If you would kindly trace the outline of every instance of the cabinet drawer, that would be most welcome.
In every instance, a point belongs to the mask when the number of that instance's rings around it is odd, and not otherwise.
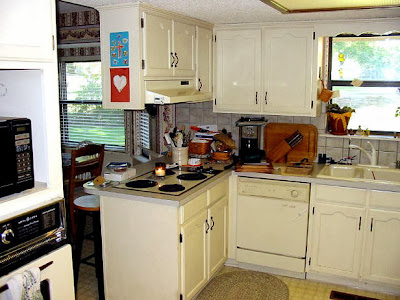
[[[391,209],[400,210],[400,193],[398,192],[382,191],[375,190],[371,190],[370,203],[370,207],[373,208],[384,208]]]
[[[205,193],[195,198],[181,207],[180,208],[180,224],[183,224],[202,210],[206,209],[207,205],[207,194]]]
[[[315,193],[316,201],[328,202],[345,203],[364,206],[366,201],[367,191],[363,189],[350,188],[346,187],[331,186],[323,185],[316,185],[315,189],[316,189]]]
[[[208,206],[217,201],[221,199],[229,194],[229,184],[228,180],[224,180],[224,181],[211,188],[211,189],[207,191],[208,195],[208,201],[207,206]]]

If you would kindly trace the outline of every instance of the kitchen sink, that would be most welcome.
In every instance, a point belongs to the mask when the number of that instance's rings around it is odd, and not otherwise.
[[[397,184],[400,185],[400,170],[396,169],[383,168],[378,166],[372,166],[349,165],[328,165],[323,167],[316,177],[319,178],[327,178],[344,180],[357,181],[371,181],[383,183]]]

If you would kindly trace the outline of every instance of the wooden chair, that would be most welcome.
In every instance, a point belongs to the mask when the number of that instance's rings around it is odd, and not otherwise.
[[[72,151],[71,156],[71,163],[69,181],[69,189],[68,194],[71,230],[74,243],[74,267],[75,289],[77,286],[80,263],[85,262],[90,265],[94,265],[87,262],[88,259],[95,256],[95,263],[96,273],[98,281],[99,299],[104,299],[104,292],[103,273],[101,233],[100,216],[100,201],[98,195],[86,195],[75,198],[76,194],[76,189],[83,186],[83,184],[101,175],[104,156],[104,145],[89,144],[81,148]],[[83,242],[85,235],[86,216],[90,214],[93,218],[93,224],[94,254],[86,258],[81,260]]]
[[[83,186],[83,184],[94,179],[101,174],[104,157],[104,145],[90,144],[78,149],[72,150],[71,155],[71,163],[69,175],[68,198],[69,211],[70,215],[71,229],[73,240],[77,239],[76,238],[75,207],[73,202],[80,198],[75,199],[77,193],[76,189]],[[93,202],[91,206],[99,200],[95,195],[89,195]]]

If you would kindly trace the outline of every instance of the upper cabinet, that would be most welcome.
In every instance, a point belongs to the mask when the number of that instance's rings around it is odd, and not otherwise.
[[[216,87],[214,106],[214,112],[223,112],[250,113],[255,114],[261,112],[261,29],[252,29],[248,30],[230,30],[218,31],[216,35]]]
[[[56,59],[55,19],[54,10],[55,1],[47,0],[34,1],[30,0],[22,0],[18,1],[0,1],[0,60],[27,61],[50,61]]]
[[[264,29],[263,34],[263,52],[262,56],[263,64],[263,106],[262,111],[269,114],[309,115],[313,105],[311,97],[313,41],[313,28],[294,28],[288,29],[284,29]]]
[[[258,114],[292,115],[311,116],[316,114],[312,92],[313,75],[312,71],[313,61],[313,28],[309,27],[304,28],[268,28],[234,29],[216,30],[216,90],[214,112],[234,112]]]
[[[211,65],[212,61],[212,43],[202,40],[208,35],[212,42],[212,25],[204,22],[161,10],[139,3],[132,4],[108,6],[99,8],[101,32],[101,47],[103,82],[103,107],[110,108],[135,109],[143,109],[146,102],[145,92],[146,82],[153,81],[182,80],[195,82],[198,90],[198,76],[203,76],[203,89],[212,89]],[[202,53],[201,59],[196,56],[196,47],[201,47],[202,51],[206,48],[206,53]],[[202,41],[198,40],[199,36],[197,32],[201,33]]]
[[[196,66],[196,77],[197,89],[200,91],[212,94],[212,90],[213,72],[212,74],[213,66],[213,35],[212,30],[200,27],[197,27],[197,40],[196,59],[197,57]]]
[[[195,43],[196,27],[191,25],[168,18],[146,12],[143,14],[144,40],[144,76],[195,76]]]

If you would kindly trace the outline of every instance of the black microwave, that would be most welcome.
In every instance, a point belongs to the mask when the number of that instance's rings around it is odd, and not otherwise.
[[[0,117],[0,159],[1,163],[0,168],[0,197],[8,195],[34,187],[33,159],[32,146],[31,121],[26,118],[18,118]]]

